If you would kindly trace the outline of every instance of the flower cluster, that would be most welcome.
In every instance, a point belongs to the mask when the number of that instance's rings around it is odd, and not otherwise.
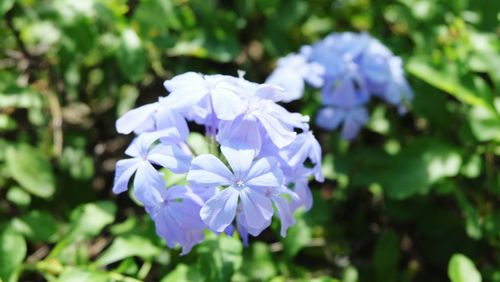
[[[347,32],[344,33],[332,34],[310,46],[303,46],[298,54],[291,54],[279,60],[276,69],[265,82],[282,86],[290,95],[291,100],[300,98],[303,94],[305,82],[315,88],[322,88],[322,99],[325,106],[318,113],[316,119],[317,125],[328,130],[336,130],[342,123],[342,137],[349,140],[354,138],[358,133],[360,129],[368,120],[368,114],[365,107],[372,96],[380,97],[388,103],[397,106],[401,113],[405,111],[404,102],[412,99],[413,93],[404,76],[401,59],[395,55],[380,42],[364,33],[359,34]]]
[[[134,109],[124,114],[116,123],[117,131],[123,135],[134,132],[137,136],[125,152],[130,158],[118,161],[116,167],[114,194],[126,191],[133,176],[133,193],[154,221],[158,234],[165,239],[169,247],[179,244],[186,254],[196,244],[203,240],[205,230],[232,235],[236,230],[246,245],[249,235],[256,236],[271,224],[272,216],[276,215],[281,220],[281,235],[285,237],[287,229],[294,224],[293,212],[300,207],[311,208],[312,198],[308,185],[309,179],[314,176],[316,180],[323,181],[321,169],[321,148],[308,126],[309,118],[298,113],[291,113],[276,103],[285,100],[291,95],[278,86],[250,82],[241,77],[218,75],[206,75],[190,72],[174,77],[163,84],[170,94],[160,98],[157,102]],[[213,146],[209,154],[196,155],[193,149],[188,145],[187,138],[190,133],[188,122],[204,127],[207,138]],[[184,174],[187,180],[186,185],[168,185],[169,179],[164,179],[162,172],[164,168],[176,174]]]

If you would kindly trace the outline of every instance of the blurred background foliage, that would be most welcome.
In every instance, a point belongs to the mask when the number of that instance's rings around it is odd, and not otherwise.
[[[451,281],[455,282],[500,281],[500,2],[488,0],[335,0],[258,0],[236,1],[197,0],[1,0],[0,5],[0,191],[0,281],[275,281]],[[277,59],[334,31],[368,31],[404,59],[408,76],[416,95],[408,114],[400,116],[394,108],[376,103],[372,105],[370,126],[352,143],[343,142],[338,135],[315,130],[323,146],[326,184],[312,183],[315,203],[311,212],[297,214],[297,224],[284,239],[280,237],[274,226],[244,249],[237,238],[210,237],[186,256],[180,258],[178,250],[168,250],[163,241],[156,236],[150,218],[126,195],[115,197],[111,192],[115,163],[132,137],[118,136],[114,129],[115,119],[132,107],[153,101],[165,93],[162,81],[185,71],[231,74],[243,69],[250,80],[262,82],[271,71]],[[313,116],[320,105],[317,93],[310,91],[304,99],[287,106]]]

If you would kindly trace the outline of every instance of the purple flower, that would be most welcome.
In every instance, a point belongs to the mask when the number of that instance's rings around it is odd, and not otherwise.
[[[231,167],[231,171],[215,156],[207,154],[196,157],[193,161],[187,176],[187,180],[194,185],[210,187],[219,187],[223,188],[205,203],[200,212],[201,217],[207,226],[217,232],[223,232],[235,219],[239,200],[241,203],[242,223],[247,229],[261,230],[267,227],[266,223],[273,215],[272,201],[266,195],[266,189],[272,188],[279,189],[283,184],[284,179],[276,160],[272,158],[261,158],[254,161],[255,150],[243,148],[234,148],[222,145],[221,151]]]
[[[412,100],[414,95],[412,90],[405,78],[402,65],[402,60],[398,57],[392,57],[389,61],[389,65],[391,77],[390,81],[386,87],[384,92],[383,97],[387,102],[393,105],[400,106],[399,108],[401,108],[403,102]]]
[[[234,77],[219,75],[203,75],[193,72],[189,72],[184,74],[176,76],[170,80],[165,81],[164,85],[167,90],[171,92],[167,99],[172,107],[181,110],[187,110],[194,106],[196,106],[200,103],[209,103],[204,105],[209,106],[208,111],[213,111],[218,119],[225,120],[231,120],[244,111],[244,103],[237,93],[237,89],[233,82]]]
[[[117,131],[124,134],[137,133],[137,137],[125,152],[131,158],[117,161],[114,190],[117,194],[126,191],[132,177],[135,196],[142,204],[155,223],[157,233],[166,240],[169,247],[181,245],[183,255],[204,239],[204,229],[208,228],[217,233],[224,232],[231,236],[236,229],[246,245],[249,235],[256,236],[270,225],[274,214],[281,220],[281,235],[285,237],[287,229],[295,223],[293,213],[300,206],[310,207],[312,200],[306,181],[313,175],[321,181],[321,150],[317,141],[309,130],[309,117],[290,112],[276,103],[294,98],[280,86],[268,84],[258,84],[245,80],[242,76],[204,75],[191,72],[177,76],[165,82],[165,86],[171,93],[157,102],[134,109],[123,115],[116,123]],[[209,149],[211,153],[198,156],[192,160],[192,151],[186,142],[189,131],[186,120],[192,121],[205,126],[205,134],[212,144]],[[163,167],[176,174],[185,174],[190,186],[175,186],[168,188],[159,167]],[[308,70],[301,73],[300,78],[319,86],[322,81],[320,73],[321,65],[306,63]],[[288,61],[282,60],[283,68],[292,68],[294,64],[305,64],[305,59],[290,57]],[[305,169],[304,164],[309,159],[314,165],[313,169]],[[294,185],[293,189],[288,188],[283,184]],[[295,129],[300,129],[303,133],[297,134]],[[217,158],[220,150],[222,160]],[[282,167],[288,173],[283,174]]]
[[[322,158],[321,153],[321,147],[319,143],[316,139],[311,130],[307,132],[304,132],[298,135],[296,139],[289,145],[279,151],[279,154],[283,160],[285,160],[288,166],[292,169],[303,166],[304,162],[308,159],[311,161],[314,166],[313,170],[315,177],[317,181],[323,181],[324,179],[321,169],[321,162]]]
[[[156,165],[167,168],[176,173],[185,173],[189,168],[191,159],[191,155],[185,152],[177,145],[159,143],[159,144],[152,145],[161,135],[152,133],[140,135],[127,149],[124,153],[133,158],[118,161],[116,165],[116,169],[113,192],[117,194],[126,191],[131,177],[135,172],[134,182],[135,194],[139,201],[146,205],[157,201],[157,196],[151,187],[161,188],[159,187],[166,187],[163,178],[153,166]]]
[[[308,185],[309,181],[309,177],[315,173],[313,169],[307,168],[303,165],[292,169],[283,170],[286,177],[287,186],[291,186],[292,191],[297,195],[297,198],[292,198],[292,202],[290,204],[291,208],[294,210],[302,206],[304,207],[306,211],[310,210],[313,204],[313,200],[311,191]]]
[[[330,105],[345,108],[355,107],[366,103],[370,98],[363,79],[359,74],[357,70],[357,66],[353,63],[348,64],[344,73],[335,80],[327,80],[323,89],[323,101],[325,105]]]
[[[392,53],[383,45],[376,39],[372,39],[369,44],[360,60],[359,68],[362,74],[364,75],[366,83],[372,93],[377,94],[382,94],[387,84],[391,78],[389,63],[390,58],[392,57]]]
[[[159,102],[145,105],[129,111],[117,120],[116,127],[118,132],[124,134],[128,134],[132,132],[139,134],[145,132],[150,132],[164,130],[170,130],[174,132],[174,135],[170,135],[170,137],[180,140],[184,140],[187,136],[189,132],[187,124],[183,116],[178,112],[170,107],[166,98],[160,97]]]
[[[277,67],[273,73],[267,78],[266,83],[278,85],[284,88],[284,89],[287,94],[282,100],[284,102],[290,102],[298,99],[303,96],[305,82],[314,87],[321,87],[323,83],[324,68],[320,64],[313,62],[308,62],[306,57],[299,54],[290,54],[285,57],[278,60]]]
[[[282,148],[295,140],[296,134],[293,128],[307,129],[309,118],[297,113],[291,113],[271,100],[254,97],[247,99],[247,106],[245,112],[233,120],[221,122],[217,139],[220,143],[223,140],[230,140],[234,142],[242,142],[250,145],[259,152],[264,135],[268,137],[278,148]]]
[[[363,106],[347,109],[330,107],[326,107],[320,110],[317,115],[316,120],[317,125],[328,130],[334,130],[338,128],[340,124],[343,124],[341,134],[342,138],[347,140],[351,140],[355,138],[363,125],[367,123],[369,118],[366,110]]]
[[[291,54],[279,60],[277,68],[269,77],[267,81],[283,86],[289,94],[289,101],[301,96],[306,83],[315,88],[322,87],[322,97],[324,105],[329,106],[317,113],[317,122],[320,127],[330,130],[334,130],[342,124],[342,137],[349,140],[354,138],[368,119],[368,115],[363,106],[367,104],[373,95],[380,97],[388,103],[397,107],[399,112],[403,112],[407,109],[403,103],[413,99],[413,93],[404,76],[401,59],[393,55],[391,51],[379,41],[364,33],[343,32],[332,34],[313,44],[302,47],[299,54]],[[316,65],[322,68],[311,67]]]
[[[200,210],[203,204],[203,200],[188,187],[184,186],[174,186],[167,189],[158,189],[159,198],[157,202],[153,205],[146,206],[147,210],[154,222],[158,234],[165,239],[169,247],[172,248],[178,243],[182,248],[182,255],[186,254],[191,250],[193,246],[200,242],[204,239],[204,235],[203,231],[205,226],[199,215]]]

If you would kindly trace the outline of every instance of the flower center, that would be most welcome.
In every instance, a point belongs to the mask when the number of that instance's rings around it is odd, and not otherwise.
[[[235,184],[237,188],[241,188],[245,186],[243,180],[240,179],[240,180],[235,181]]]

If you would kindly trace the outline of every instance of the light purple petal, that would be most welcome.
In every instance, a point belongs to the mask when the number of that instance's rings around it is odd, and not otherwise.
[[[135,157],[131,159],[127,159],[121,160],[116,163],[116,169],[115,176],[114,180],[113,193],[118,194],[123,192],[127,190],[129,181],[132,176],[137,169],[140,163]]]
[[[211,229],[217,232],[223,232],[229,224],[230,225],[235,217],[236,213],[239,195],[239,192],[230,186],[214,195],[213,197],[209,199],[201,209],[200,215],[205,224]]]
[[[230,185],[233,177],[232,173],[229,170],[219,159],[212,155],[208,154],[204,154],[196,157],[192,162],[191,167],[187,175],[187,180],[191,183],[200,186],[211,186]]]
[[[177,133],[178,140],[185,140],[189,133],[189,129],[186,121],[180,113],[175,110],[170,109],[162,105],[155,114],[155,118],[157,126],[157,130],[170,129],[175,129]]]
[[[287,145],[291,143],[295,139],[296,133],[293,131],[288,129],[283,126],[278,119],[266,113],[259,112],[254,114],[260,122],[266,131],[269,137],[272,141],[278,148],[282,148]]]
[[[137,157],[145,158],[147,155],[149,151],[150,146],[163,135],[163,131],[159,132],[153,132],[142,133],[137,137],[136,137],[125,151],[125,154],[130,156]]]
[[[290,102],[294,100],[300,99],[303,95],[304,89],[305,84],[302,76],[297,71],[290,68],[278,68],[267,78],[266,83],[280,86],[284,88],[286,95],[284,99],[283,97],[283,102]]]
[[[255,186],[262,187],[279,187],[283,184],[284,178],[277,161],[273,158],[268,158],[264,157],[256,161],[248,173],[247,177],[246,184],[251,187]]]
[[[116,121],[116,128],[118,133],[124,134],[128,134],[140,127],[145,127],[144,122],[155,122],[149,118],[156,112],[156,111],[160,103],[156,102],[157,103],[148,104],[131,110],[127,112],[121,117]],[[154,128],[154,124],[146,126],[151,127]]]
[[[245,111],[246,106],[242,99],[231,89],[224,88],[224,87],[219,86],[211,92],[212,99],[214,111],[217,117],[222,120],[231,120]]]
[[[165,103],[172,109],[184,109],[192,106],[198,103],[207,95],[209,90],[208,85],[203,76],[197,73],[192,72],[188,72],[174,77],[170,80],[165,81],[164,84],[165,88],[171,92],[165,99]]]
[[[280,217],[281,224],[281,228],[280,233],[282,237],[286,237],[286,232],[289,227],[295,224],[295,221],[292,210],[289,203],[287,199],[279,197],[274,197],[273,200],[276,205],[279,217]]]
[[[137,170],[134,180],[134,190],[136,198],[142,203],[146,206],[153,206],[158,205],[158,203],[162,202],[162,196],[159,190],[166,189],[166,185],[164,180],[160,174],[150,163],[146,161],[142,161]]]
[[[255,190],[250,189],[249,187],[244,187],[240,192],[241,206],[243,215],[245,219],[245,223],[249,226],[248,227],[257,229],[264,228],[267,221],[272,217],[273,213],[273,209],[272,204],[270,199],[259,192]]]
[[[368,114],[365,108],[361,107],[356,109],[351,109],[348,113],[343,125],[342,130],[342,138],[347,139],[345,140],[350,140],[354,139],[357,135],[362,126],[368,121]]]
[[[230,165],[231,168],[234,174],[237,178],[244,177],[247,173],[249,169],[255,155],[255,152],[256,151],[241,143],[237,144],[225,143],[221,146],[221,151]]]
[[[343,122],[346,117],[346,115],[344,111],[339,109],[336,109],[332,107],[326,107],[318,111],[316,118],[316,124],[320,127],[327,130],[334,130]]]
[[[156,227],[157,233],[166,240],[169,247],[173,247],[177,244],[181,245],[183,250],[181,255],[188,253],[194,245],[202,241],[204,237],[203,230],[205,226],[199,215],[202,203],[198,197],[187,187],[183,186],[174,186],[168,189],[160,190],[162,195],[163,201],[156,206],[154,213],[150,213]]]
[[[258,125],[256,118],[250,115],[239,115],[236,119],[229,121],[222,121],[219,125],[219,130],[217,136],[217,140],[219,143],[240,144],[246,144],[257,152],[261,149],[262,143],[260,131]]]
[[[306,211],[310,210],[312,208],[313,200],[312,194],[310,189],[308,186],[307,180],[303,181],[300,180],[295,182],[294,192],[298,195],[299,199],[297,200],[292,200],[292,205],[293,209],[295,209],[303,205]]]
[[[173,145],[161,144],[157,144],[149,153],[147,159],[153,163],[169,169],[175,173],[186,173],[189,169],[192,157],[188,154],[181,150],[178,146]]]
[[[243,212],[242,211],[237,214],[237,221],[236,219],[238,231],[243,242],[243,243],[248,245],[248,235],[256,236],[260,235],[261,232],[269,226],[270,226],[272,221],[272,217],[262,223],[262,226],[258,228],[254,228],[248,225],[247,221]],[[239,209],[242,209],[240,203]]]

